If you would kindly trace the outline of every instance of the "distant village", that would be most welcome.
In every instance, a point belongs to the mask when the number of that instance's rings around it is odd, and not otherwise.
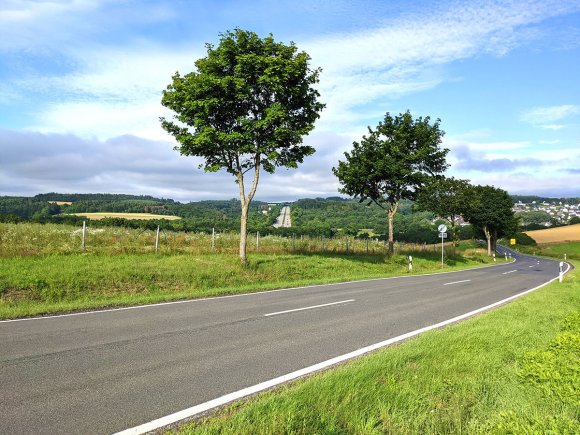
[[[514,203],[513,211],[524,216],[528,213],[533,212],[541,212],[545,213],[545,221],[538,222],[538,224],[548,227],[552,226],[555,224],[568,224],[572,218],[576,217],[580,218],[580,205],[576,204],[571,204],[557,200],[550,201],[544,200],[533,201],[525,203],[520,200]]]

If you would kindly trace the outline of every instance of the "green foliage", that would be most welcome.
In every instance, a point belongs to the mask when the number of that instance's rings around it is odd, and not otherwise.
[[[551,215],[544,211],[531,211],[527,212],[519,212],[515,214],[521,221],[520,227],[525,230],[529,230],[542,229],[546,228],[545,223],[550,223],[552,219]]]
[[[394,117],[387,113],[375,130],[368,127],[369,134],[359,142],[353,142],[353,151],[344,153],[346,161],[340,161],[333,171],[342,185],[341,192],[362,200],[374,202],[381,206],[385,204],[390,206],[397,204],[402,199],[415,199],[421,188],[434,176],[441,174],[448,166],[444,158],[449,150],[439,148],[444,132],[439,128],[440,120],[436,120],[431,126],[429,117],[413,119],[408,111]]]
[[[313,86],[317,83],[320,70],[312,70],[309,66],[310,57],[304,52],[299,52],[294,44],[286,45],[274,41],[272,35],[262,39],[252,32],[237,29],[220,34],[220,42],[217,47],[207,44],[207,56],[194,62],[197,70],[182,76],[177,72],[173,77],[173,81],[163,93],[162,104],[175,112],[175,122],[162,119],[162,127],[175,137],[180,145],[176,148],[184,155],[204,157],[205,162],[203,166],[206,171],[216,171],[222,168],[235,175],[261,165],[269,173],[279,166],[294,167],[315,150],[311,147],[301,145],[303,136],[311,131],[324,105],[318,102],[319,94]]]
[[[527,234],[518,232],[512,237],[516,239],[516,244],[519,245],[529,246],[533,246],[537,244],[535,240]]]
[[[338,178],[342,186],[341,192],[370,203],[374,203],[388,210],[389,234],[389,251],[393,253],[393,218],[396,213],[399,202],[403,199],[415,199],[418,193],[431,178],[440,175],[447,167],[445,156],[449,150],[439,148],[444,133],[439,127],[440,119],[430,125],[430,117],[413,119],[412,115],[408,112],[393,117],[388,112],[375,130],[368,127],[369,135],[363,137],[360,142],[353,142],[353,151],[344,153],[345,161],[339,161],[333,172]]]
[[[495,251],[498,238],[505,236],[510,236],[516,232],[518,225],[518,219],[516,218],[512,209],[513,205],[513,200],[506,191],[492,186],[481,186],[469,186],[466,192],[467,197],[469,200],[466,204],[466,208],[464,214],[465,219],[470,222],[477,231],[482,231],[488,241],[488,251],[489,255]]]

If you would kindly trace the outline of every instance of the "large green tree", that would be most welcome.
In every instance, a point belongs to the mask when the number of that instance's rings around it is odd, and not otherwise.
[[[320,95],[314,87],[318,80],[320,69],[312,69],[309,64],[310,58],[305,52],[300,52],[293,42],[287,45],[275,41],[272,35],[262,39],[255,33],[239,29],[221,34],[218,47],[207,44],[207,56],[195,62],[196,70],[183,76],[175,74],[172,82],[163,93],[162,104],[175,112],[172,120],[161,118],[162,127],[180,142],[176,148],[182,155],[203,157],[204,163],[200,166],[206,171],[214,172],[223,169],[234,176],[238,185],[241,204],[240,239],[239,254],[242,262],[246,264],[247,228],[248,208],[256,192],[261,170],[271,173],[278,167],[294,168],[316,150],[302,143],[303,136],[310,132],[324,105],[318,101]],[[245,183],[247,175],[252,179],[248,190]]]
[[[430,116],[414,119],[408,111],[393,117],[389,112],[375,129],[368,127],[369,136],[364,136],[360,142],[353,142],[353,151],[344,153],[346,161],[340,161],[333,171],[342,185],[341,192],[352,196],[362,201],[373,202],[386,210],[388,221],[388,241],[390,254],[394,253],[393,222],[399,203],[403,199],[416,199],[419,192],[430,179],[443,173],[448,166],[445,158],[448,150],[440,147],[444,133],[440,128],[440,119],[431,124]]]
[[[423,188],[418,195],[416,205],[419,210],[430,211],[434,213],[449,224],[452,239],[453,249],[455,250],[457,239],[457,224],[460,218],[465,214],[468,201],[467,195],[469,184],[467,180],[456,179],[452,177],[442,177],[434,179]]]
[[[513,201],[509,194],[504,190],[491,186],[482,186],[478,185],[468,187],[465,218],[486,237],[488,254],[489,255],[496,251],[496,246],[498,238],[515,234],[518,226],[518,220],[513,211]]]

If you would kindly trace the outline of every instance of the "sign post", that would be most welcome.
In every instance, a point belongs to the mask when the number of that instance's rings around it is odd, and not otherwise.
[[[561,262],[559,264],[559,282],[562,283],[563,281],[563,276],[564,264],[565,263]]]
[[[412,267],[413,269],[412,262],[412,257],[413,256],[409,255],[409,272],[412,272]]]
[[[438,226],[439,235],[441,238],[441,261],[442,269],[444,266],[444,240],[447,236],[447,232],[446,234],[447,229],[446,225],[442,224]]]

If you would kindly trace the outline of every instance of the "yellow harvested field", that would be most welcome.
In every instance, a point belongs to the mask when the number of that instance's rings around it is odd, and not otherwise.
[[[181,219],[180,217],[171,215],[162,215],[146,213],[125,213],[105,212],[100,213],[72,213],[72,215],[80,216],[95,220],[99,220],[105,218],[118,218],[138,220],[161,219],[172,220],[176,220]]]
[[[72,202],[68,201],[49,201],[49,203],[59,205],[72,205]]]
[[[524,232],[529,236],[533,238],[537,243],[554,243],[570,241],[580,241],[580,224],[576,224],[560,227]]]

